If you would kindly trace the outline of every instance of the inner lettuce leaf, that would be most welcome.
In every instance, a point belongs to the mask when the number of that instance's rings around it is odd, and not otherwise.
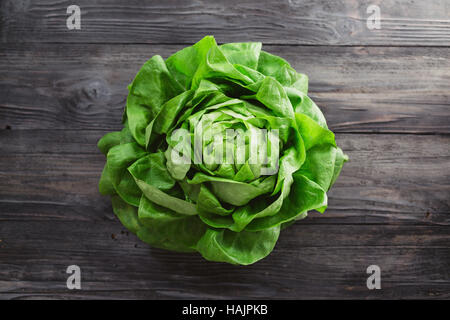
[[[145,242],[155,247],[180,252],[199,252],[206,260],[243,265],[251,264],[265,257],[273,250],[282,229],[307,216],[308,211],[314,210],[323,213],[327,207],[327,192],[335,182],[344,163],[349,159],[336,144],[333,132],[329,130],[324,115],[308,95],[308,77],[296,71],[282,58],[261,50],[261,43],[230,43],[218,45],[213,36],[207,36],[194,45],[180,50],[165,60],[156,54],[143,65],[130,86],[121,131],[108,133],[99,140],[98,147],[107,158],[99,183],[99,193],[111,196],[113,211],[124,226]],[[196,141],[198,132],[202,133],[200,142]],[[254,132],[262,132],[267,135],[255,136]]]

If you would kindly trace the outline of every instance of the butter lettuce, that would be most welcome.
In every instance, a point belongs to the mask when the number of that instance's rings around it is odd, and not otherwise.
[[[106,163],[99,182],[99,189],[102,194],[111,196],[113,210],[123,225],[145,242],[155,247],[182,252],[198,252],[207,260],[247,265],[266,257],[274,248],[281,229],[304,217],[313,209],[323,213],[327,206],[327,192],[336,180],[347,157],[336,144],[333,132],[328,129],[325,118],[319,108],[308,96],[308,77],[295,71],[284,59],[261,50],[261,43],[233,43],[218,45],[212,36],[208,36],[192,46],[182,49],[165,60],[157,55],[145,63],[130,86],[121,131],[108,133],[98,143],[98,147],[106,156]],[[262,149],[278,150],[280,156],[271,165],[278,169],[271,174],[263,174],[266,164],[248,159],[249,145],[245,145],[243,150],[226,135],[228,129],[238,129],[246,133],[254,129],[277,130],[279,139],[273,144],[258,143],[258,153]],[[198,155],[190,143],[195,131],[201,125],[207,138],[201,145],[206,151],[219,133],[223,138],[211,153],[211,157],[225,156],[217,153],[219,149],[229,151],[233,156],[232,162],[209,163],[205,154],[200,162],[178,163],[174,157],[174,149],[180,146],[195,159]],[[188,132],[188,140],[179,140],[175,134],[180,128]]]

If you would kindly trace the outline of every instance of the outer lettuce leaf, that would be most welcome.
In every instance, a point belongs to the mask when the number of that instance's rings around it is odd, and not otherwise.
[[[127,169],[130,165],[142,157],[146,155],[146,152],[135,142],[117,145],[110,149],[107,155],[107,171],[109,174],[109,178],[117,194],[126,202],[131,205],[139,206],[140,197],[142,193],[136,184],[133,178]]]
[[[133,233],[136,234],[139,230],[141,228],[141,224],[138,218],[137,209],[136,207],[128,204],[120,198],[122,197],[116,195],[111,198],[113,210],[116,215],[124,226]]]
[[[197,243],[206,231],[207,227],[197,216],[188,216],[177,213],[167,208],[158,205],[152,202],[143,195],[138,211],[139,220],[143,226],[137,233],[138,237],[145,242],[157,247],[177,251],[189,252],[195,250]]]
[[[205,259],[213,261],[226,262],[233,264],[239,264],[246,265],[251,264],[265,257],[273,250],[279,235],[280,227],[276,227],[270,228],[257,232],[241,231],[243,232],[234,232],[226,230],[220,230],[208,229],[204,236],[200,240],[197,244],[197,249]]]
[[[156,116],[165,102],[183,92],[183,87],[179,84],[168,70],[164,61],[160,56],[155,56],[146,62],[137,75],[130,87],[130,92],[128,96],[127,103],[126,113],[129,124],[130,131],[137,143],[144,147],[145,144],[145,130],[148,125]]]

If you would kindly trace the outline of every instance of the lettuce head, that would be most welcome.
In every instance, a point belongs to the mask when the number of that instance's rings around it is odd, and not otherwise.
[[[323,213],[327,206],[327,192],[336,180],[347,158],[336,144],[333,132],[329,130],[322,112],[308,96],[308,77],[295,71],[284,59],[261,50],[261,43],[231,43],[218,45],[212,36],[208,36],[192,46],[182,49],[165,60],[159,55],[154,56],[144,64],[129,87],[129,93],[122,121],[122,131],[107,133],[98,143],[98,147],[107,157],[99,184],[100,193],[111,196],[113,211],[125,227],[151,246],[181,252],[198,252],[208,260],[244,265],[251,264],[265,257],[273,250],[282,229],[303,218],[313,209]]]

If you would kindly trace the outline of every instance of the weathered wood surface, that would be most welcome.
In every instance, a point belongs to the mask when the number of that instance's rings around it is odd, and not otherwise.
[[[112,212],[108,198],[98,195],[97,182],[105,158],[96,150],[96,141],[105,131],[53,130],[2,130],[0,136],[2,151],[0,158],[0,266],[0,298],[244,298],[407,298],[449,298],[450,285],[448,264],[450,260],[449,207],[450,153],[448,136],[414,135],[373,135],[337,134],[338,141],[351,158],[330,195],[330,208],[324,215],[314,214],[283,232],[274,252],[266,259],[249,267],[237,267],[203,261],[197,254],[179,254],[150,248],[125,231]],[[69,292],[65,287],[65,267],[75,263],[83,269],[83,291]],[[365,270],[369,264],[377,264],[383,269],[382,292],[367,291]]]
[[[77,298],[195,298],[255,298],[278,299],[325,298],[450,298],[450,4],[441,0],[419,1],[395,0],[373,1],[236,0],[212,1],[121,1],[77,0],[82,12],[82,30],[70,31],[66,28],[66,8],[73,2],[61,0],[1,0],[0,10],[0,299]],[[243,267],[207,262],[195,254],[181,254],[150,248],[124,229],[113,213],[109,199],[98,194],[97,185],[105,157],[96,149],[96,141],[107,131],[121,129],[120,119],[127,93],[126,87],[144,62],[154,54],[167,56],[207,34],[214,34],[219,42],[263,41],[265,50],[284,57],[299,71],[309,75],[311,95],[322,109],[341,146],[350,158],[335,186],[329,193],[329,208],[325,214],[311,213],[309,217],[284,230],[274,251],[269,257],[251,266]],[[73,263],[82,268],[82,290],[72,292],[66,288],[66,267]],[[380,265],[382,273],[382,290],[368,290],[366,268],[372,264]],[[372,3],[381,7],[381,29],[370,31],[366,27],[367,8]]]
[[[450,133],[450,52],[448,48],[323,47],[273,46],[267,45],[264,49],[287,59],[297,71],[306,73],[310,79],[310,91],[312,96],[325,113],[331,129],[337,132],[369,132]],[[15,45],[9,44],[0,47],[0,128],[11,127],[15,129],[118,129],[126,98],[128,85],[144,62],[152,56],[158,54],[166,57],[183,47],[168,45]]]
[[[81,8],[81,30],[72,33],[66,29],[67,7],[75,3],[67,0],[3,0],[1,4],[0,21],[0,40],[4,42],[99,43],[180,43],[187,44],[195,42],[207,34],[214,34],[220,42],[245,41],[262,41],[266,43],[322,45],[401,45],[426,46],[430,45],[445,46],[450,45],[450,7],[446,0],[411,1],[407,0],[344,0],[332,1],[284,0],[280,1],[260,0],[229,0],[211,1],[205,0],[173,1],[145,1],[137,0],[125,1],[77,0],[76,4]],[[381,30],[368,30],[367,19],[372,13],[367,13],[367,7],[374,4],[380,6],[381,20]]]
[[[396,226],[310,225],[298,223],[282,233],[275,249],[269,257],[251,266],[241,267],[204,261],[199,255],[174,253],[150,248],[140,242],[134,235],[123,233],[119,221],[54,221],[50,223],[23,220],[2,222],[0,226],[4,239],[0,249],[0,260],[7,261],[0,270],[0,298],[129,298],[254,298],[277,299],[326,298],[449,298],[450,289],[448,263],[450,257],[448,228],[440,227]],[[66,287],[66,267],[73,264],[80,266],[82,274],[82,290],[69,291]],[[382,271],[382,290],[368,290],[366,286],[366,268],[373,263],[379,265]]]
[[[313,214],[311,218],[301,223],[366,224],[405,224],[450,225],[450,147],[450,136],[417,135],[359,134],[337,134],[337,142],[351,159],[345,166],[335,186],[330,192],[330,207],[325,215]],[[109,198],[98,195],[97,184],[105,159],[96,146],[97,141],[107,131],[51,130],[2,130],[0,134],[0,143],[2,150],[0,157],[0,211],[2,220],[44,220],[97,221],[112,216]]]

